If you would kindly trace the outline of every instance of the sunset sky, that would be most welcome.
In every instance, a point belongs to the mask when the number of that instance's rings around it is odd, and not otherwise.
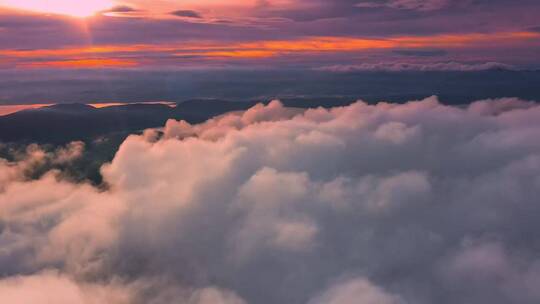
[[[478,70],[496,67],[516,69],[535,69],[540,67],[540,22],[538,18],[540,7],[537,0],[520,0],[518,6],[514,0],[245,0],[237,1],[213,0],[130,0],[126,1],[106,0],[85,1],[51,0],[0,0],[0,68],[22,70],[47,69],[144,69],[285,68],[313,69],[335,71],[355,69],[362,70]]]
[[[540,49],[540,0],[0,0],[0,304],[540,304]]]

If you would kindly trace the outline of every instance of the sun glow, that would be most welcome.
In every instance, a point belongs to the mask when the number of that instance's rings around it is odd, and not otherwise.
[[[55,14],[66,15],[82,18],[91,16],[99,12],[110,8],[114,6],[113,0],[87,0],[83,1],[63,0],[0,0],[0,6],[4,6],[16,9],[38,12]]]

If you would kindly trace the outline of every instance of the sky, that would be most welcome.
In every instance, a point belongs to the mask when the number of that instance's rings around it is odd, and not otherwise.
[[[540,67],[540,23],[538,19],[540,4],[535,0],[317,0],[244,0],[236,1],[214,0],[195,1],[149,0],[97,0],[81,2],[62,0],[0,0],[0,67],[5,70],[27,71],[40,70],[123,69],[266,69],[295,68],[333,72],[385,70],[395,71],[410,70],[433,71],[475,71],[489,69],[535,69]]]
[[[481,304],[540,304],[540,92],[540,0],[125,0],[0,0],[0,127],[7,142],[0,142],[0,303],[57,304],[352,304]],[[58,105],[54,103],[87,103],[99,108],[128,102],[148,103],[97,110],[80,104]],[[142,123],[152,123],[162,121],[143,131]]]

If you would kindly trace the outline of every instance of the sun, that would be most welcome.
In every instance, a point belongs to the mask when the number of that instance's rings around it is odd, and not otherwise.
[[[6,6],[11,8],[36,12],[38,12],[65,15],[82,18],[93,16],[98,12],[111,8],[115,4],[113,0],[34,0],[0,0],[0,6]]]

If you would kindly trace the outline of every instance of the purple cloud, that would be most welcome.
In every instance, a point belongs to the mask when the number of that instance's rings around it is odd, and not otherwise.
[[[193,10],[177,10],[172,12],[169,14],[179,17],[192,18],[201,19],[202,18],[201,14]]]
[[[415,71],[453,71],[468,72],[475,71],[498,70],[516,70],[517,68],[511,65],[496,62],[476,63],[445,62],[431,63],[417,63],[395,62],[385,62],[383,63],[367,63],[355,65],[338,65],[322,67],[316,69],[321,71],[340,72],[373,71],[387,71],[392,72]]]

